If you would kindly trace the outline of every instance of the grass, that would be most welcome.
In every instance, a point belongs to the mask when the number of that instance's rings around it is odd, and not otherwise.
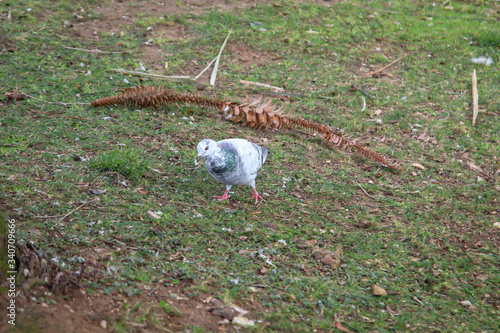
[[[147,169],[147,165],[146,161],[142,159],[142,154],[140,150],[118,149],[117,149],[103,153],[89,162],[89,167],[103,172],[106,171],[117,173],[128,178],[135,179],[140,178]]]
[[[365,9],[342,1],[327,8],[317,4],[286,1],[227,12],[216,10],[199,15],[148,13],[136,2],[138,25],[119,20],[121,34],[102,29],[95,39],[77,32],[85,27],[74,15],[79,10],[86,25],[105,15],[95,13],[95,1],[82,1],[77,8],[66,0],[48,4],[27,0],[14,3],[0,2],[2,21],[0,29],[0,86],[3,92],[23,91],[43,101],[88,102],[137,83],[160,84],[182,91],[198,91],[237,100],[245,96],[246,88],[237,83],[242,79],[286,87],[286,91],[308,96],[294,99],[287,108],[296,115],[344,129],[374,149],[402,160],[408,169],[400,174],[382,170],[364,159],[323,146],[318,139],[295,132],[260,132],[221,120],[212,111],[184,105],[155,108],[95,108],[85,104],[56,105],[29,98],[16,102],[3,100],[0,105],[0,198],[6,219],[16,218],[19,236],[37,243],[49,257],[58,256],[70,271],[81,267],[77,259],[97,247],[106,250],[99,260],[117,274],[81,281],[87,293],[146,297],[148,288],[181,288],[191,301],[210,295],[251,308],[251,316],[261,321],[254,330],[285,331],[334,330],[336,321],[354,331],[494,331],[498,329],[499,231],[492,226],[498,219],[499,115],[500,103],[498,29],[498,3],[452,1],[453,11],[426,1],[364,2]],[[194,168],[195,146],[202,138],[222,139],[232,137],[247,138],[267,146],[271,153],[256,182],[267,203],[253,206],[250,188],[236,188],[228,204],[215,201],[210,196],[223,194],[224,186],[215,182],[203,168]],[[139,323],[158,328],[174,320],[185,320],[185,328],[203,332],[203,324],[190,324],[184,308],[151,300],[147,303],[123,305],[123,317],[115,318],[114,331],[124,331]],[[189,82],[162,81],[110,72],[110,68],[136,69],[140,62],[160,75],[197,75],[217,53],[229,29],[234,29],[221,59],[216,87],[199,86]],[[319,247],[338,253],[342,263],[337,270],[314,259],[313,248],[302,243],[314,240]],[[477,127],[471,127],[471,70],[477,70],[480,110]],[[36,219],[40,216],[62,216],[92,198],[88,188],[108,191],[55,226],[59,219]],[[365,74],[403,56],[401,61],[384,71],[394,77],[364,78]],[[186,33],[181,39],[166,38],[165,31],[174,25]],[[494,62],[490,67],[472,64],[471,57],[490,56]],[[156,58],[144,58],[150,37],[159,51]],[[69,50],[63,46],[118,52],[100,54]],[[390,292],[388,296],[373,296],[372,289],[375,283]],[[128,187],[120,186],[111,171],[131,179]],[[53,116],[29,110],[85,118],[90,120]],[[354,83],[373,98],[350,88]],[[155,220],[147,211],[155,211],[160,218]],[[13,20],[6,20],[10,8]]]

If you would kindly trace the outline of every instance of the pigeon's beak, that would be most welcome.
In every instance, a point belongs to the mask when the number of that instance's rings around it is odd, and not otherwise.
[[[196,164],[201,161],[204,157],[203,158],[203,154],[199,155],[198,155],[195,160],[196,162]]]

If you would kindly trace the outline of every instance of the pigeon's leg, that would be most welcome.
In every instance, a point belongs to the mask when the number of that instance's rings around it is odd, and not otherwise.
[[[253,189],[254,195],[253,193],[252,199],[256,198],[255,199],[255,204],[257,204],[258,202],[259,197],[262,201],[265,201],[258,193],[256,189],[255,190],[255,186]]]
[[[226,190],[223,196],[213,196],[216,198],[220,201],[223,201],[228,199],[229,197],[230,199],[230,195],[228,195],[230,188],[231,190],[232,185],[226,185]]]

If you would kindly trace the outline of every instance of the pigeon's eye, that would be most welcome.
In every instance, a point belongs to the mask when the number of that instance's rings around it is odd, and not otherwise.
[[[205,150],[208,150],[209,148],[210,147],[206,147]]]

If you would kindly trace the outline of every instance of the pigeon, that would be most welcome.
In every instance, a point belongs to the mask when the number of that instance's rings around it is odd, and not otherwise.
[[[268,149],[251,142],[244,139],[228,139],[216,142],[210,139],[203,139],[197,146],[198,155],[196,159],[197,162],[204,158],[206,168],[212,177],[217,181],[226,185],[226,190],[223,196],[215,196],[220,201],[227,200],[230,196],[228,195],[229,191],[233,185],[250,185],[253,189],[253,194],[252,199],[255,199],[255,204],[257,204],[259,198],[264,201],[255,188],[255,181],[258,171],[265,162],[268,154]]]

